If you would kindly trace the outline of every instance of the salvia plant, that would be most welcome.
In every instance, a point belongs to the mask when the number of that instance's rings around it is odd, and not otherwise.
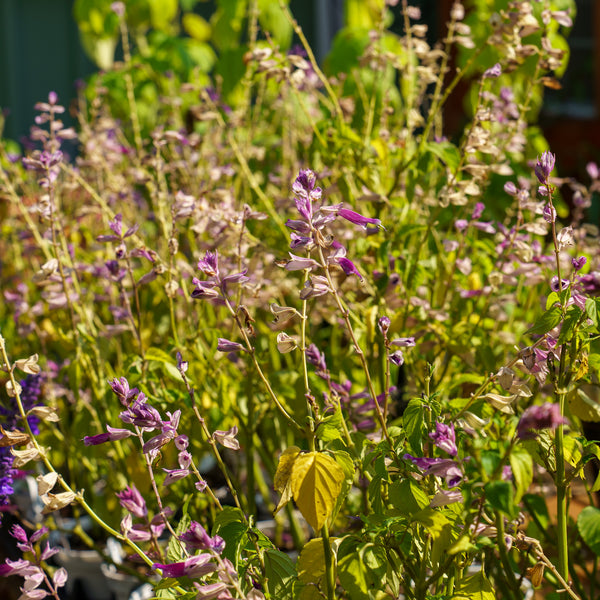
[[[151,69],[162,38],[130,29],[129,4],[113,3],[107,17],[122,40],[124,58],[83,86],[71,111],[77,124],[65,126],[65,108],[55,93],[35,106],[39,114],[21,157],[8,142],[0,145],[2,304],[0,346],[3,386],[0,449],[0,514],[24,557],[4,561],[0,575],[21,577],[22,598],[60,597],[69,572],[55,563],[56,546],[69,534],[114,562],[106,541],[119,540],[127,559],[116,567],[152,584],[155,598],[241,599],[530,598],[538,587],[546,597],[597,597],[600,511],[594,504],[599,450],[588,425],[599,421],[600,326],[598,230],[584,220],[600,181],[599,167],[590,162],[584,183],[559,177],[560,167],[535,124],[543,87],[565,70],[564,38],[575,16],[573,1],[453,4],[443,39],[431,46],[419,9],[404,1],[365,3],[361,17],[369,28],[346,27],[321,67],[284,1],[276,5],[279,22],[300,42],[269,33],[265,2],[234,2],[247,33],[229,57],[241,74],[235,89],[221,71],[212,78],[198,67],[175,75]],[[459,133],[445,130],[444,107],[459,83],[470,85],[465,120]],[[23,480],[37,481],[38,509],[29,514],[17,501]],[[144,77],[159,95],[149,103],[140,86]],[[391,5],[395,5],[400,34],[391,33]],[[217,41],[225,7],[212,24]],[[70,534],[63,527],[66,517],[75,519]]]

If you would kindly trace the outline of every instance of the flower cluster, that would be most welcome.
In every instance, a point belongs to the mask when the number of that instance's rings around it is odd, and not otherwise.
[[[18,575],[24,578],[24,584],[21,590],[20,600],[39,600],[51,595],[58,600],[58,589],[64,586],[67,581],[67,571],[62,567],[56,570],[51,581],[41,566],[45,562],[58,552],[58,548],[51,548],[47,542],[43,550],[39,548],[38,542],[48,533],[48,528],[42,527],[28,537],[26,532],[20,525],[14,525],[9,533],[17,542],[17,547],[24,553],[28,554],[28,559],[22,558],[14,561],[7,558],[0,568],[0,576]],[[42,589],[43,584],[49,591]]]

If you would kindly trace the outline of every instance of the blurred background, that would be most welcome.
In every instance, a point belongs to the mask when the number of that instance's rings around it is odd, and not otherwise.
[[[50,90],[56,91],[63,104],[76,97],[76,81],[88,78],[102,66],[110,68],[111,56],[122,57],[116,20],[109,18],[111,0],[1,0],[0,5],[0,103],[6,117],[3,137],[18,141],[27,135],[36,113],[33,108],[36,102],[46,99]],[[582,178],[588,161],[599,161],[600,119],[600,3],[596,0],[577,0],[574,25],[569,34],[570,60],[558,89],[546,89],[539,121],[551,149],[557,154],[562,174]],[[219,72],[223,79],[234,76],[223,57],[240,45],[239,32],[236,28],[240,7],[248,3],[232,0],[127,0],[125,4],[133,43],[137,31],[154,37],[146,37],[164,50],[169,46],[172,58],[184,50],[173,41],[187,38],[195,43],[191,56],[208,72]],[[381,0],[290,0],[289,5],[321,64],[325,60],[337,33],[347,26],[369,26],[370,14],[380,9]],[[433,43],[442,37],[453,0],[414,0],[410,3],[421,8],[421,22],[429,26],[428,41]],[[448,134],[461,129],[467,85],[449,100],[445,114]],[[273,9],[279,3],[275,0],[259,0],[258,9],[273,20],[279,18]],[[401,2],[389,2],[394,19],[390,29],[402,31]],[[463,4],[471,9],[471,18],[477,20],[478,2],[469,0]],[[500,9],[509,2],[496,0],[493,4]],[[170,62],[168,56],[163,67],[167,70]]]

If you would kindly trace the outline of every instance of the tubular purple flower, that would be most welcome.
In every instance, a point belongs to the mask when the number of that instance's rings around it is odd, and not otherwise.
[[[127,408],[131,402],[136,396],[140,391],[136,388],[130,389],[128,381],[124,376],[118,379],[116,378],[108,382],[112,390],[117,396],[122,404]]]
[[[219,536],[210,537],[204,528],[199,523],[192,521],[189,527],[184,533],[179,536],[179,539],[184,542],[188,551],[201,550],[211,550],[220,555],[225,547],[225,541]]]
[[[289,254],[291,258],[285,265],[285,269],[289,271],[303,270],[307,269],[311,269],[319,267],[319,263],[315,260],[307,257],[302,257],[295,255],[290,252]]]
[[[397,366],[402,366],[404,363],[404,357],[402,351],[398,350],[394,352],[389,354],[389,358],[390,362]]]
[[[93,436],[84,436],[83,441],[86,446],[97,445],[111,441],[115,441],[127,438],[134,434],[130,430],[114,428],[107,426],[107,433],[98,434]]]
[[[360,226],[366,229],[369,224],[381,226],[381,222],[379,219],[366,217],[349,209],[339,208],[337,215],[347,220],[352,223]]]
[[[555,209],[551,202],[545,204],[543,211],[543,217],[546,222],[550,224],[555,223],[557,214]]]
[[[449,425],[437,422],[436,425],[436,432],[429,432],[429,437],[437,447],[454,457],[457,455],[457,448],[455,438],[455,432],[453,424]]]
[[[144,518],[147,514],[147,509],[145,501],[141,494],[134,485],[130,486],[127,486],[123,491],[116,494],[121,506],[134,516],[140,518]]]
[[[516,434],[519,439],[535,439],[536,436],[535,431],[546,429],[555,429],[560,425],[569,423],[568,419],[561,415],[559,403],[546,403],[541,405],[535,405],[531,406],[524,411],[518,424]]]
[[[198,264],[198,269],[202,271],[205,275],[210,276],[218,277],[219,273],[218,264],[218,253],[215,249],[215,252],[207,251],[204,259],[199,259]]]
[[[577,258],[572,258],[572,264],[576,272],[582,269],[583,267],[587,262],[587,258],[585,256],[581,256]]]
[[[383,316],[379,318],[378,322],[378,326],[381,333],[385,336],[387,335],[391,322],[390,318],[386,316]]]
[[[153,563],[153,569],[161,569],[163,577],[181,578],[185,576],[192,578],[200,577],[215,571],[217,567],[216,563],[211,562],[211,555],[207,554],[201,554],[189,558],[181,562],[167,564]]]
[[[500,63],[496,63],[496,64],[486,70],[483,75],[483,78],[498,78],[502,73],[502,71]]]
[[[472,212],[471,217],[472,220],[476,220],[480,218],[483,213],[485,208],[485,204],[481,202],[477,202]]]
[[[337,262],[347,276],[356,275],[362,282],[363,278],[362,276],[352,261],[345,257],[340,257]]]
[[[418,468],[422,470],[424,475],[435,475],[444,478],[450,488],[457,486],[464,474],[456,461],[449,459],[436,458],[414,457],[409,454],[405,454],[402,458],[412,461]]]
[[[215,583],[202,585],[194,583],[197,593],[195,600],[212,600],[216,599],[221,600],[228,600],[233,599],[233,596],[229,593],[227,584],[224,582],[219,582]]]
[[[163,468],[163,471],[168,473],[163,482],[163,486],[168,486],[175,482],[188,476],[190,472],[189,469],[169,469]]]
[[[554,167],[555,165],[555,155],[548,151],[545,151],[537,160],[534,170],[536,176],[541,184],[546,184]]]
[[[220,352],[228,353],[231,352],[238,352],[246,350],[243,345],[239,343],[231,341],[227,339],[223,338],[218,338],[217,349]]]
[[[401,338],[397,338],[393,339],[390,343],[395,346],[402,347],[414,347],[415,345],[415,338],[413,337],[405,337]]]

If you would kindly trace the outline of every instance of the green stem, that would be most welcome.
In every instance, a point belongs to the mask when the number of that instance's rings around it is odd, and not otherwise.
[[[564,428],[563,424],[559,424],[556,430],[555,440],[556,466],[556,476],[555,480],[557,495],[557,540],[559,559],[559,564],[558,569],[561,576],[564,580],[568,581],[568,549],[567,526],[567,499],[568,485],[565,479],[564,435]],[[558,395],[561,416],[564,415],[565,401],[566,396],[563,392]]]
[[[326,523],[321,530],[324,552],[326,576],[327,600],[335,600],[335,568],[330,541],[328,527]]]

